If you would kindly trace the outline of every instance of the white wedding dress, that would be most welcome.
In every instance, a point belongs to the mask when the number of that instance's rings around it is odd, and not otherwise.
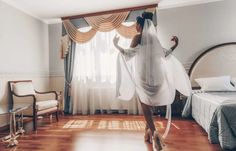
[[[167,137],[166,136],[169,130],[170,125],[171,113],[171,109],[170,105],[173,103],[175,96],[176,89],[185,96],[189,96],[191,93],[191,86],[189,78],[184,68],[180,62],[171,54],[165,57],[165,53],[169,51],[165,49],[161,46],[157,36],[156,30],[151,20],[146,19],[145,21],[140,44],[134,48],[126,49],[124,54],[119,54],[117,58],[117,77],[116,94],[118,99],[128,101],[132,99],[137,94],[142,103],[152,106],[160,106],[167,105],[167,112],[169,120],[167,128],[165,133],[163,137]]]

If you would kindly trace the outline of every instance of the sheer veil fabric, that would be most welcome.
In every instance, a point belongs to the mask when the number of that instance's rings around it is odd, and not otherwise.
[[[146,104],[152,106],[158,106],[169,105],[173,103],[176,89],[181,93],[187,96],[189,96],[191,92],[191,86],[190,81],[183,66],[174,56],[170,54],[165,59],[165,54],[166,50],[162,47],[158,39],[157,35],[156,30],[151,20],[147,19],[146,18],[142,34],[141,43],[137,47],[129,49],[125,49],[124,55],[118,55],[117,62],[117,97],[121,100],[130,100],[134,95],[138,95],[141,101]]]
[[[188,76],[184,68],[180,62],[171,54],[165,57],[165,52],[168,52],[161,45],[158,39],[157,35],[156,30],[151,20],[147,19],[145,21],[141,39],[141,44],[134,48],[126,49],[124,55],[119,54],[117,58],[117,76],[116,95],[119,100],[123,100],[127,101],[132,100],[133,97],[138,96],[141,102],[148,105],[153,106],[162,106],[166,105],[167,107],[166,117],[168,118],[168,122],[163,138],[167,137],[170,128],[171,122],[171,105],[174,101],[175,95],[176,90],[188,97],[191,93],[191,84]]]

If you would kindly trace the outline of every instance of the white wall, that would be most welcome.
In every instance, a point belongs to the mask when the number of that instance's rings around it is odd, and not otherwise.
[[[171,45],[170,39],[172,35],[177,35],[180,41],[179,45],[175,51],[174,50],[174,55],[185,65],[188,70],[193,60],[202,52],[208,48],[217,44],[227,42],[236,41],[236,10],[235,8],[236,4],[236,0],[227,0],[213,3],[203,4],[191,6],[175,8],[159,10],[157,18],[158,18],[158,33],[161,41],[164,46],[169,48]]]
[[[41,91],[48,90],[49,88],[49,56],[48,41],[49,43],[48,34],[48,25],[6,4],[0,1],[0,21],[1,19],[0,28],[0,104],[8,104],[7,96],[8,92],[7,85],[7,81],[14,80],[28,79],[32,79],[34,83],[35,88]],[[6,124],[6,118],[1,116],[0,117],[0,127]]]
[[[63,91],[64,89],[64,61],[61,57],[60,47],[61,41],[62,28],[62,24],[61,23],[59,24],[53,24],[49,25],[49,50],[50,74],[50,87],[52,90]]]
[[[50,53],[49,58],[50,75],[63,75],[64,73],[63,59],[61,59],[60,44],[62,29],[62,24],[51,24],[48,26],[49,30],[49,55]]]

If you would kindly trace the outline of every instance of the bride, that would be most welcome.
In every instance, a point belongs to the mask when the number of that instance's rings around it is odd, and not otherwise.
[[[162,150],[163,144],[162,138],[159,134],[156,129],[152,117],[151,106],[159,106],[168,105],[172,104],[175,96],[176,89],[180,91],[183,94],[188,96],[191,92],[191,86],[187,75],[182,65],[171,53],[178,45],[178,38],[174,35],[171,40],[175,44],[168,50],[164,49],[161,45],[158,39],[156,29],[153,24],[152,20],[153,14],[149,12],[144,12],[141,16],[137,17],[136,28],[138,34],[133,38],[129,49],[124,49],[118,45],[119,37],[115,36],[113,40],[114,46],[122,53],[118,55],[117,69],[118,73],[117,86],[117,97],[121,100],[131,100],[134,96],[138,99],[141,105],[144,115],[146,122],[145,134],[144,138],[146,142],[153,143],[155,150]]]

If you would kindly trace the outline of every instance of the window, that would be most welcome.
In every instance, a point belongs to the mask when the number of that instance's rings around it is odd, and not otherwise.
[[[116,58],[119,51],[114,47],[113,43],[113,39],[116,34],[118,34],[115,29],[110,32],[97,32],[93,39],[86,43],[82,44],[77,44],[76,47],[76,56],[75,69],[74,73],[78,80],[81,80],[85,82],[89,81],[92,82],[105,83],[107,82],[115,84],[116,80]],[[128,48],[130,44],[131,40],[121,37],[119,43],[123,48]],[[89,26],[79,30],[83,31],[88,30],[89,30]]]

